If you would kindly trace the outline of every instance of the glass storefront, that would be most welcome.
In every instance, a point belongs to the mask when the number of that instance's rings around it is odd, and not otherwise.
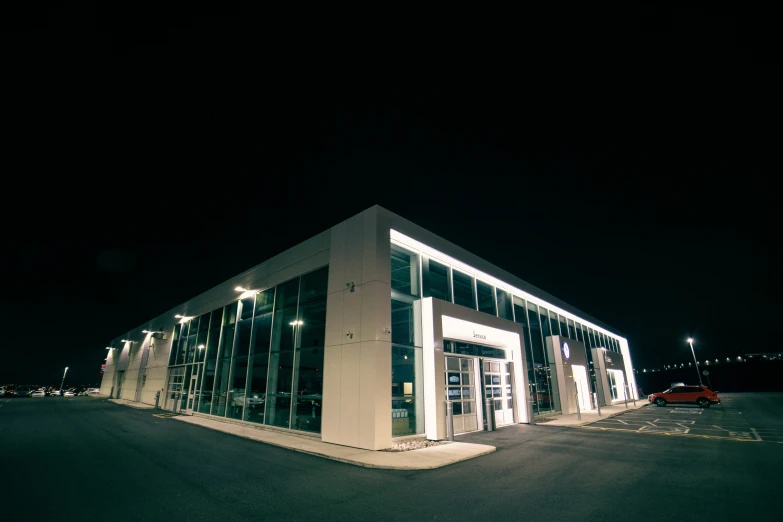
[[[167,408],[174,409],[174,398],[181,399],[192,370],[200,385],[193,406],[195,412],[305,431],[321,432],[324,347],[328,267],[324,267],[176,326],[173,337],[171,361],[177,363],[169,369]]]

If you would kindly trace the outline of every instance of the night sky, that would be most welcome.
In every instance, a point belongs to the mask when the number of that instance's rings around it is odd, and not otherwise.
[[[144,11],[140,7],[12,8],[3,17],[3,43],[13,56],[3,73],[13,92],[5,97],[2,211],[3,342],[0,346],[0,383],[58,384],[66,365],[71,384],[97,383],[107,343],[120,334],[374,204],[380,204],[626,333],[636,368],[687,362],[691,354],[683,339],[694,336],[698,355],[713,358],[780,349],[766,344],[779,321],[773,296],[781,292],[777,142],[779,96],[772,96],[771,17],[761,12],[631,7],[613,11],[491,13],[460,20],[457,12],[425,18],[424,13],[277,13],[227,4],[220,13],[192,2],[166,11]]]

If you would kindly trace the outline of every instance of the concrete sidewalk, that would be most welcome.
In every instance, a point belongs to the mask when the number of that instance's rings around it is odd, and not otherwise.
[[[559,415],[545,422],[543,421],[535,423],[544,426],[580,426],[588,424],[629,411],[641,408],[649,404],[646,397],[643,399],[637,400],[635,405],[629,400],[627,408],[624,402],[617,403],[611,406],[601,406],[601,416],[599,416],[596,410],[581,413],[581,420],[579,420],[577,414]]]
[[[154,409],[154,405],[151,405],[139,402],[131,401],[123,399],[108,399],[108,401],[114,403],[138,409]]]
[[[414,470],[433,469],[488,454],[496,450],[495,446],[454,442],[422,449],[400,452],[373,451],[326,443],[313,436],[291,434],[280,431],[214,420],[196,416],[177,416],[172,419],[288,449],[363,467],[399,470]]]

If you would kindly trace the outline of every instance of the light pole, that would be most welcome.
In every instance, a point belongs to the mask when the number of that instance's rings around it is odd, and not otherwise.
[[[68,370],[68,367],[65,367],[65,369],[61,383],[61,385],[59,391],[59,395],[62,395],[62,390],[64,382],[64,380]]]
[[[699,371],[698,365],[698,361],[696,359],[695,352],[693,346],[693,339],[688,337],[687,341],[689,344],[692,351],[693,356],[696,367],[697,373],[699,380],[700,385],[703,386],[702,377],[701,379],[701,374]]]

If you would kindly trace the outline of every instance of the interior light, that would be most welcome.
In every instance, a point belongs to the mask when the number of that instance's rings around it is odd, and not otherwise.
[[[201,349],[205,348],[205,345],[202,344],[197,346],[199,347],[197,348]]]
[[[247,289],[241,286],[237,286],[233,289],[236,291],[240,292],[244,292],[248,291]]]
[[[300,326],[304,324],[303,321],[299,320],[296,320],[289,323],[290,325],[295,326],[299,325]]]

